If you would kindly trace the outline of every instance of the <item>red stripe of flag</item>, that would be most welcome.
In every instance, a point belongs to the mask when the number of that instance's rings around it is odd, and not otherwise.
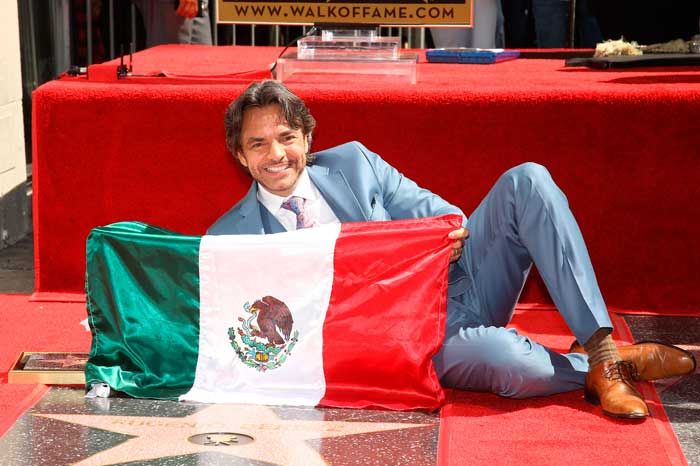
[[[448,233],[461,226],[461,216],[449,215],[444,217],[383,222],[382,228],[377,228],[377,222],[343,224],[334,252],[334,282],[323,331],[323,353],[326,391],[320,405],[359,408],[373,406],[395,409],[437,409],[444,401],[444,394],[431,362],[443,342],[446,311],[447,275],[452,241],[447,238]]]

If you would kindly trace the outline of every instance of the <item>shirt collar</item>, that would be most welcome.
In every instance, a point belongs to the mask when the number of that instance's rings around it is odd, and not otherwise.
[[[258,188],[257,199],[271,212],[278,212],[283,202],[293,196],[298,196],[308,200],[314,200],[318,198],[317,192],[314,188],[305,167],[299,176],[297,184],[292,194],[285,197],[274,194],[270,192],[262,185],[258,182]]]

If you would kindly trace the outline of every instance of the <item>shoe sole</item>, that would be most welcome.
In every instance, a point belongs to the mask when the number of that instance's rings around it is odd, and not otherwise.
[[[648,414],[642,414],[632,413],[628,414],[620,413],[615,413],[604,410],[606,409],[601,409],[602,413],[608,416],[623,419],[642,419],[650,415]],[[594,394],[588,390],[584,390],[584,399],[588,402],[594,405],[600,405],[600,401],[598,397]]]
[[[626,414],[612,413],[605,410],[601,410],[603,414],[608,415],[606,416],[613,417],[619,419],[643,419],[649,416],[647,415],[649,414]]]

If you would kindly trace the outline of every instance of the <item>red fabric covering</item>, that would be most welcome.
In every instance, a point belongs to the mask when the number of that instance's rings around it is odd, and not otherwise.
[[[558,466],[562,464],[588,464],[600,466],[633,464],[642,466],[683,465],[687,463],[653,386],[647,382],[640,385],[653,417],[641,421],[633,422],[604,417],[598,407],[584,402],[581,391],[525,400],[506,399],[493,394],[449,391],[447,404],[441,412],[441,424],[438,456],[440,466],[456,465],[529,464]],[[573,339],[558,313],[549,311],[517,312],[513,323],[516,328],[558,351],[565,351]],[[614,316],[617,341],[630,342],[631,336],[622,318]]]
[[[78,323],[88,316],[84,304],[71,304],[57,303],[47,304],[30,302],[27,295],[0,295],[0,436],[11,427],[19,416],[43,396],[47,388],[43,385],[19,384],[7,385],[8,372],[22,351],[66,351],[89,352],[90,334]]]
[[[700,228],[696,213],[700,196],[697,156],[700,139],[697,122],[700,99],[700,70],[686,68],[609,71],[564,68],[562,60],[515,60],[493,65],[419,64],[418,83],[414,87],[349,76],[297,76],[287,84],[306,101],[319,123],[313,143],[316,151],[357,138],[417,182],[470,212],[504,170],[523,161],[543,162],[566,193],[587,240],[603,293],[610,304],[622,307],[682,310],[700,308],[700,256],[696,246]],[[226,106],[253,79],[264,77],[280,48],[176,46],[157,47],[134,55],[134,74],[166,73],[171,77],[136,77],[112,83],[89,82],[86,78],[68,78],[48,83],[34,93],[34,201],[37,292],[80,292],[83,285],[85,236],[95,226],[132,218],[186,233],[199,234],[248,190],[250,180],[225,151],[222,118]],[[546,302],[546,292],[541,285],[526,288],[524,302]]]
[[[382,228],[367,229],[366,223],[344,224],[335,245],[333,261],[334,282],[323,327],[323,367],[326,383],[325,395],[319,404],[323,406],[358,407],[376,406],[401,410],[420,408],[437,409],[444,403],[444,392],[433,367],[432,358],[441,348],[444,336],[448,268],[451,246],[446,235],[461,226],[461,218],[455,214],[431,220],[430,226],[426,226],[427,220],[407,220],[395,222],[382,222]],[[436,279],[435,270],[444,270],[443,274]]]

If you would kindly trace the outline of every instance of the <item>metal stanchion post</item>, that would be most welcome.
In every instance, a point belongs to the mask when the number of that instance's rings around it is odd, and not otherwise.
[[[130,10],[130,16],[131,42],[132,44],[136,44],[136,7],[132,2]]]
[[[37,54],[35,34],[35,27],[36,27],[34,15],[34,4],[33,0],[28,0],[29,26],[30,47],[31,53],[31,69],[32,75],[30,80],[32,88],[32,90],[38,88],[38,69]]]
[[[576,0],[570,0],[569,7],[569,47],[574,49],[575,45],[576,20]]]
[[[212,41],[213,45],[218,45],[218,28],[216,20],[217,16],[217,2],[212,0],[209,4],[209,17],[212,29]]]
[[[109,54],[111,60],[115,57],[115,39],[114,34],[115,36],[114,23],[114,4],[113,0],[109,0],[109,49],[110,51]]]
[[[87,63],[88,65],[92,64],[92,27],[91,4],[91,0],[86,0],[85,5],[86,3],[86,23],[87,31],[86,29],[87,39]]]

